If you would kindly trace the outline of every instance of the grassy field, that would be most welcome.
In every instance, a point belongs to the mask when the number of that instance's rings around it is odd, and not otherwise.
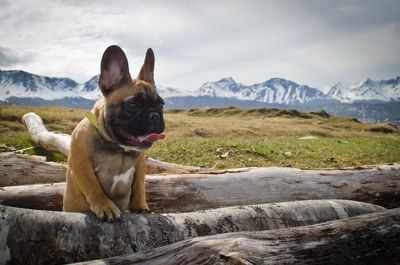
[[[157,143],[147,154],[151,157],[169,162],[209,167],[214,167],[219,169],[239,167],[258,166],[281,166],[303,168],[337,168],[353,166],[400,162],[400,131],[396,126],[389,124],[382,124],[378,125],[362,123],[353,118],[332,116],[323,111],[311,113],[305,113],[292,110],[270,109],[241,109],[231,107],[225,108],[192,109],[187,111],[177,110],[165,111],[166,129],[166,139]],[[35,145],[31,142],[25,126],[21,122],[21,118],[25,113],[33,111],[42,117],[48,129],[69,133],[84,116],[85,111],[60,107],[22,107],[0,106],[0,140],[2,151],[26,148]],[[36,147],[26,153],[45,155],[51,160],[60,161],[66,160],[59,155],[55,155]],[[306,136],[314,136],[319,139],[297,139]]]

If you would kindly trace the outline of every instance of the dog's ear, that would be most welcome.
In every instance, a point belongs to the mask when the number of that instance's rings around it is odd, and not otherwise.
[[[153,51],[151,48],[149,48],[146,53],[146,55],[144,63],[139,73],[138,78],[139,79],[155,85],[154,78],[154,69],[155,59]]]
[[[110,93],[117,88],[120,83],[125,80],[131,80],[127,58],[124,52],[119,46],[114,45],[107,48],[104,53],[101,62],[101,72],[98,84],[104,96],[108,95]]]

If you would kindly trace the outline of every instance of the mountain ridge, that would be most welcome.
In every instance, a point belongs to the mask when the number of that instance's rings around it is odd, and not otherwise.
[[[243,108],[276,108],[295,109],[303,111],[315,111],[323,109],[331,114],[343,116],[348,116],[373,123],[385,121],[390,121],[400,125],[400,77],[387,80],[374,81],[367,78],[356,84],[337,83],[325,93],[315,88],[298,84],[292,81],[280,78],[272,78],[264,82],[250,85],[245,85],[235,81],[232,77],[226,77],[214,82],[206,82],[196,90],[191,92],[166,86],[158,85],[157,89],[166,102],[165,109],[185,109],[211,107],[224,107],[233,106]],[[103,96],[97,84],[99,76],[95,76],[83,83],[79,83],[69,78],[62,78],[41,76],[18,70],[0,71],[0,104],[9,104],[23,106],[43,106],[47,105],[86,109],[91,109],[94,103]]]
[[[242,108],[260,108],[271,107],[312,111],[323,109],[334,115],[349,116],[372,122],[377,122],[387,120],[400,121],[400,76],[393,79],[376,81],[367,78],[355,84],[348,84],[339,82],[333,86],[325,93],[318,89],[314,88],[281,78],[272,78],[264,82],[248,85],[237,82],[231,77],[226,77],[214,82],[207,82],[197,89],[191,92],[166,86],[158,85],[157,89],[166,102],[165,109],[186,109],[204,107],[223,107],[234,106]],[[26,106],[58,105],[68,107],[90,109],[97,100],[103,96],[97,85],[99,74],[83,83],[79,83],[69,78],[48,77],[34,74],[19,70],[0,71],[0,104],[8,104]]]
[[[343,103],[352,103],[369,101],[374,102],[395,102],[400,101],[400,75],[393,79],[376,81],[369,78],[363,80],[356,84],[348,84],[340,82],[331,87],[327,94],[328,95],[334,97]]]
[[[70,78],[48,77],[46,76],[33,74],[22,70],[0,70],[0,101],[4,102],[8,99],[30,98],[31,99],[38,98],[46,101],[59,100],[66,98],[81,98],[95,101],[103,97],[98,86],[99,75],[96,75],[84,83],[79,83]],[[187,92],[160,85],[156,88],[168,97],[177,96],[188,96]]]
[[[207,82],[194,93],[198,96],[225,97],[243,100],[252,100],[269,104],[283,104],[287,105],[314,104],[328,104],[339,103],[336,99],[326,95],[321,90],[304,85],[300,85],[292,81],[280,78],[272,78],[262,83],[258,83],[247,86],[240,83],[236,83],[232,78],[222,78],[221,80],[213,82]]]
[[[301,85],[293,81],[281,78],[272,78],[264,82],[247,85],[237,82],[231,77],[226,77],[214,82],[206,82],[202,86],[191,93],[183,90],[166,86],[158,85],[157,88],[162,96],[167,98],[172,97],[201,96],[228,98],[251,101],[252,100],[269,104],[301,105],[308,104],[314,105],[323,103],[326,104],[372,102],[400,102],[400,76],[395,77],[397,78],[377,81],[367,78],[356,84],[348,84],[339,82],[334,85],[325,93],[318,89],[305,85]],[[79,83],[69,78],[50,77],[33,74],[20,70],[10,70],[4,71],[0,70],[0,100],[4,101],[10,97],[19,98],[23,97],[28,98],[41,98],[45,100],[50,100],[66,98],[84,98],[90,100],[96,100],[102,97],[101,93],[97,85],[99,75],[95,76],[83,83]]]

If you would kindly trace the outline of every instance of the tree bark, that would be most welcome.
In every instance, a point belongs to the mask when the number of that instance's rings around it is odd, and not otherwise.
[[[333,264],[363,264],[400,264],[400,208],[392,210],[364,215],[342,220],[333,221],[321,224],[292,228],[258,232],[247,232],[233,233],[197,238],[176,243],[168,246],[126,256],[86,262],[82,264],[143,264]]]
[[[49,132],[45,126],[41,117],[36,114],[32,112],[24,115],[22,119],[23,122],[27,127],[32,140],[39,146],[47,150],[57,153],[61,154],[66,157],[68,157],[70,150],[70,146],[71,136],[67,134],[63,134],[59,132]],[[167,173],[178,174],[198,172],[202,171],[205,169],[198,167],[181,165],[159,161],[151,158],[146,158],[147,166],[147,174],[163,173]]]
[[[25,155],[13,153],[0,153],[0,187],[18,185],[23,185],[39,183],[43,183],[65,181],[66,165],[53,162],[46,162],[46,157]]]
[[[389,208],[400,207],[400,164],[390,166],[381,166],[379,171],[375,168],[359,170],[304,170],[285,168],[262,168],[250,169],[246,172],[233,172],[221,174],[194,174],[172,175],[146,175],[146,194],[148,203],[151,210],[158,213],[175,212],[183,212],[222,207],[277,202],[313,199],[348,199],[377,204]],[[62,210],[62,195],[65,188],[65,183],[56,183],[51,185],[47,184],[16,187],[5,187],[0,190],[0,202],[5,205],[36,209]],[[12,171],[13,166],[7,166],[8,174]],[[46,164],[50,173],[53,164]],[[35,167],[30,167],[24,171],[35,170]],[[55,175],[50,177],[54,182]],[[22,178],[15,174],[18,180]],[[39,163],[44,166],[44,161]],[[59,177],[64,177],[63,172]],[[45,167],[41,171],[46,172]],[[64,166],[59,167],[65,170]]]
[[[56,183],[40,184],[28,185],[12,186],[0,188],[0,204],[22,208],[44,210],[61,211],[63,203],[63,195],[66,187],[65,182],[60,183]]]
[[[61,181],[65,181],[65,175],[67,166],[64,164],[52,162],[46,162],[46,157],[25,155],[14,152],[10,152],[8,153],[0,153],[0,187],[19,185],[25,185],[43,183],[49,183]],[[203,171],[198,168],[189,166],[180,165],[159,161],[149,157],[146,158],[147,168],[147,174],[166,173],[182,174],[192,172],[196,172]],[[42,148],[46,148],[46,146],[42,146]],[[40,141],[41,144],[44,141]]]
[[[130,254],[151,249],[191,238],[221,233],[241,231],[254,231],[292,227],[312,224],[374,212],[388,211],[380,206],[351,201],[329,200],[321,201],[307,201],[223,208],[200,212],[158,215],[154,214],[123,214],[121,222],[109,223],[100,221],[92,214],[56,212],[33,210],[10,207],[0,205],[0,264],[52,264],[67,263]]]
[[[389,208],[400,207],[400,164],[392,166],[381,166],[379,170],[375,169],[351,170],[305,170],[286,168],[255,168],[245,172],[218,174],[189,174],[185,175],[147,176],[146,185],[146,192],[149,202],[154,202],[153,211],[171,212],[180,211],[192,211],[211,208],[239,205],[314,199],[348,199],[372,203]]]

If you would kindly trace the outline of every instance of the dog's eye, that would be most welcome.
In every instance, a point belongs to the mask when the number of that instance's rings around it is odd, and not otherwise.
[[[132,110],[136,109],[137,105],[138,104],[134,102],[130,102],[127,104],[127,108],[130,110]]]

